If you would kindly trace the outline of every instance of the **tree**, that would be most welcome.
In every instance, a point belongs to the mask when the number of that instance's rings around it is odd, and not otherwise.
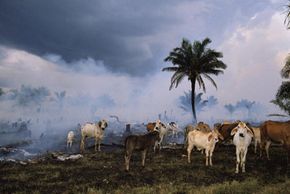
[[[236,107],[234,105],[230,104],[226,104],[225,106],[224,104],[224,109],[225,107],[230,114],[232,117],[232,115],[236,109]]]
[[[242,108],[243,108],[247,109],[248,115],[249,120],[251,115],[251,113],[250,115],[251,111],[251,110],[253,106],[255,103],[255,101],[250,101],[246,99],[241,99],[243,100],[238,101],[236,105],[236,107],[237,109]]]
[[[202,41],[195,41],[191,44],[188,40],[184,39],[182,40],[181,47],[174,48],[164,60],[166,62],[171,62],[174,66],[162,68],[162,71],[174,72],[171,78],[171,84],[168,90],[170,90],[174,87],[176,88],[186,76],[191,83],[191,93],[192,91],[191,100],[191,105],[194,122],[198,121],[196,117],[195,102],[195,87],[196,81],[201,89],[206,92],[205,84],[203,78],[207,79],[217,88],[216,83],[210,75],[212,74],[217,76],[222,73],[227,66],[219,59],[223,57],[222,53],[214,50],[207,47],[211,42],[210,38],[206,38]]]
[[[270,102],[276,105],[289,116],[290,116],[290,57],[289,55],[286,59],[286,62],[284,66],[281,71],[281,77],[287,80],[283,81],[282,82],[282,83],[277,92],[274,100],[273,100]],[[269,115],[272,116],[284,116],[286,115],[274,114]]]
[[[60,92],[54,92],[56,98],[55,101],[59,104],[59,108],[62,109],[63,108],[64,100],[66,95],[66,91],[62,91]]]
[[[289,30],[290,28],[290,1],[289,3],[286,7],[287,10],[286,11],[287,14],[285,18],[284,22]]]
[[[192,92],[190,91],[186,92],[184,92],[184,95],[179,97],[180,105],[179,107],[185,111],[186,112],[190,112],[192,111],[191,106],[191,98]],[[208,101],[207,100],[203,100],[202,97],[203,93],[197,93],[199,94],[195,95],[195,106],[197,111],[203,111],[203,109],[206,105]]]
[[[0,88],[0,96],[4,95],[5,94],[2,88]]]

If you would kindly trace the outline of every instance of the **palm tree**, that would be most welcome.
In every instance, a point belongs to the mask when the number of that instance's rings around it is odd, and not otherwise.
[[[283,81],[276,94],[276,99],[271,101],[274,104],[280,107],[280,109],[287,113],[288,116],[290,116],[290,57],[289,55],[286,59],[286,62],[284,67],[282,68],[281,73],[282,78],[286,79],[287,80]],[[284,115],[275,114],[269,115],[271,116],[282,116]]]
[[[290,1],[289,3],[286,7],[287,11],[286,9],[286,16],[284,20],[284,22],[289,30],[290,28]]]
[[[219,75],[228,66],[218,59],[223,57],[222,53],[206,47],[212,42],[209,38],[205,38],[202,42],[198,41],[194,41],[192,45],[188,40],[184,39],[182,40],[181,47],[177,47],[172,50],[169,55],[163,60],[171,62],[175,66],[167,67],[163,68],[162,71],[174,72],[174,73],[171,79],[171,84],[169,90],[171,90],[175,85],[175,89],[179,84],[186,76],[191,83],[191,92],[192,90],[191,101],[193,117],[195,122],[197,121],[196,117],[195,104],[195,88],[196,82],[198,83],[200,88],[202,88],[205,93],[206,91],[205,84],[203,80],[203,77],[207,79],[217,88],[217,86],[215,82],[209,74]]]

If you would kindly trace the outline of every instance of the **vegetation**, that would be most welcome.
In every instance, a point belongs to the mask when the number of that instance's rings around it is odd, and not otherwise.
[[[283,81],[276,94],[276,98],[273,100],[271,102],[276,105],[290,117],[290,56],[288,56],[285,64],[281,71],[281,77],[285,79],[285,81]],[[272,114],[272,116],[284,116],[282,115],[276,114]]]
[[[103,146],[103,152],[95,153],[92,148],[84,154],[84,157],[76,161],[69,161],[61,162],[54,159],[48,154],[45,159],[35,164],[20,165],[20,164],[0,162],[0,193],[288,193],[288,189],[290,185],[289,175],[285,174],[286,170],[287,155],[282,147],[271,147],[270,151],[271,157],[271,162],[260,158],[253,154],[253,147],[250,147],[247,157],[246,173],[235,174],[235,150],[234,146],[225,146],[218,144],[213,156],[213,167],[205,167],[205,156],[196,151],[192,153],[193,163],[187,164],[187,158],[182,156],[187,152],[182,149],[165,149],[154,155],[151,151],[146,159],[146,164],[145,168],[141,168],[141,158],[140,153],[133,154],[130,172],[125,172],[124,167],[124,152],[122,148],[114,146]]]
[[[198,93],[195,97],[195,103],[196,111],[204,111],[204,108],[207,107],[209,108],[214,106],[219,103],[218,102],[217,98],[216,98],[213,96],[208,97],[207,99],[203,99],[202,97],[203,93]],[[180,105],[179,107],[186,112],[190,112],[192,111],[191,106],[191,91],[187,91],[189,92],[184,92],[184,95],[179,97]]]
[[[170,53],[164,60],[170,62],[175,66],[171,67],[167,67],[163,68],[163,71],[175,72],[174,73],[171,79],[170,91],[173,87],[177,87],[186,76],[191,83],[191,93],[192,91],[191,99],[191,103],[194,122],[198,121],[196,117],[195,102],[195,86],[197,81],[200,88],[202,88],[204,92],[206,91],[205,84],[203,78],[207,79],[217,88],[216,83],[210,75],[220,75],[227,66],[219,59],[223,57],[222,53],[209,48],[208,46],[211,42],[210,38],[206,38],[202,41],[195,41],[191,44],[188,40],[184,39],[182,40],[181,47],[177,47],[173,49]]]

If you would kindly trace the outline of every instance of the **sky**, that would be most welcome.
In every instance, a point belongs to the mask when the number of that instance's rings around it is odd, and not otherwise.
[[[268,119],[267,113],[280,113],[278,109],[270,103],[282,81],[279,73],[290,50],[290,32],[284,24],[285,14],[285,7],[289,2],[285,0],[162,0],[109,0],[105,1],[87,0],[52,0],[48,1],[30,0],[0,0],[0,86],[7,92],[13,89],[19,89],[23,85],[33,87],[45,87],[54,92],[66,91],[66,102],[62,111],[50,108],[51,104],[43,105],[42,118],[65,117],[69,120],[77,123],[117,115],[125,122],[146,122],[157,119],[159,113],[167,112],[171,119],[182,122],[190,122],[192,115],[184,112],[179,107],[178,98],[191,88],[187,79],[175,89],[169,91],[171,73],[160,71],[165,67],[173,65],[163,61],[171,50],[180,45],[182,37],[192,41],[209,37],[212,41],[210,47],[223,53],[223,60],[228,66],[223,75],[214,78],[218,86],[217,91],[210,83],[206,82],[207,92],[204,97],[214,95],[218,100],[218,105],[208,110],[198,113],[198,119],[207,121],[245,118],[245,113],[237,113],[233,116],[229,116],[223,106],[230,103],[234,104],[242,98],[257,102],[257,109],[252,116],[259,120]],[[30,118],[41,117],[31,109],[17,109],[12,101],[1,101],[0,106],[0,118]]]

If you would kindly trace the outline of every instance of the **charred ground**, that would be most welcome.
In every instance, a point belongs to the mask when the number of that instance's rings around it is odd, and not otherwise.
[[[146,164],[145,168],[141,168],[141,158],[140,153],[135,152],[132,157],[130,169],[127,173],[124,169],[124,148],[116,146],[103,146],[103,151],[95,153],[92,149],[88,150],[81,159],[74,161],[67,161],[63,162],[55,160],[48,152],[44,157],[45,159],[34,164],[30,164],[24,165],[6,162],[0,163],[0,193],[30,193],[34,192],[47,193],[80,193],[94,192],[92,193],[114,192],[118,193],[129,192],[175,192],[194,193],[194,191],[203,188],[211,187],[214,185],[223,185],[227,184],[232,185],[244,183],[252,188],[252,190],[248,188],[244,191],[254,192],[258,192],[261,185],[271,185],[282,184],[282,190],[290,186],[289,177],[289,172],[287,176],[287,155],[281,147],[275,146],[270,149],[272,161],[267,161],[256,156],[253,152],[253,147],[250,148],[247,158],[246,173],[242,174],[235,174],[235,150],[233,146],[218,145],[213,156],[213,167],[207,167],[204,165],[205,161],[204,155],[196,151],[192,152],[192,164],[187,164],[186,151],[180,147],[173,149],[165,149],[156,154],[150,152],[146,160]],[[141,190],[134,190],[134,188],[141,188]]]

